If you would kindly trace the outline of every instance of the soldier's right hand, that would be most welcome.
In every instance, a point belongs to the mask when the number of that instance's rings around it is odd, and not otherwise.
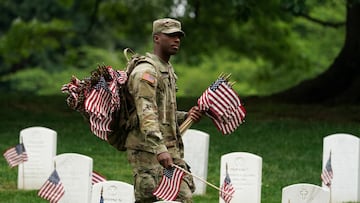
[[[158,162],[165,168],[169,168],[173,165],[173,161],[171,155],[167,152],[163,152],[159,154],[158,153],[157,158]]]

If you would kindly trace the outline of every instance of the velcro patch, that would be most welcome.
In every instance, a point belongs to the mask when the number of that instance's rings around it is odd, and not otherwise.
[[[156,78],[150,74],[148,73],[144,73],[142,76],[142,80],[144,80],[152,84],[154,84],[156,80]]]

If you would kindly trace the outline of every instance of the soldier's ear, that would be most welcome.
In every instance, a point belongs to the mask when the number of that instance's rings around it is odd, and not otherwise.
[[[155,42],[159,41],[160,36],[158,34],[154,34],[153,37],[153,41]]]

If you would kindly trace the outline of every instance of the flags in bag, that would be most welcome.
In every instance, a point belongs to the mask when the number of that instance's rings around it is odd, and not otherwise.
[[[54,170],[50,176],[46,181],[42,187],[40,189],[38,193],[38,196],[50,201],[50,203],[57,203],[65,193],[64,187],[56,170]]]
[[[185,172],[177,168],[172,168],[168,169],[164,169],[163,176],[158,186],[152,194],[159,198],[164,200],[169,201],[175,200],[177,196],[180,189],[180,185]]]
[[[239,95],[233,90],[232,85],[228,81],[230,75],[226,76],[220,75],[218,79],[206,89],[206,91],[199,97],[198,102],[199,109],[205,111],[206,115],[211,118],[216,127],[221,131],[224,135],[232,133],[238,126],[244,122],[246,111],[244,107],[241,103]]]
[[[97,172],[93,171],[92,174],[92,184],[96,184],[97,183],[106,181],[106,178],[102,175]]]
[[[331,186],[331,182],[333,177],[333,172],[331,162],[331,152],[330,150],[330,154],[328,159],[326,163],[326,165],[321,174],[321,178],[324,184],[329,187]]]
[[[3,155],[11,168],[16,166],[28,160],[28,156],[27,154],[23,143],[20,143],[15,146],[8,149],[7,149]]]
[[[235,192],[235,190],[231,182],[230,175],[229,177],[227,165],[226,163],[226,175],[223,183],[221,187],[220,194],[219,194],[222,199],[227,203],[230,203],[231,199],[232,199],[233,195]]]

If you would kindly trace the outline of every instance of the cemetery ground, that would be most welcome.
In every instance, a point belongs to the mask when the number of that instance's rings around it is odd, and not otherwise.
[[[222,136],[216,129],[210,119],[206,118],[191,127],[206,132],[210,135],[208,170],[208,182],[220,186],[220,161],[221,155],[232,152],[249,152],[262,157],[262,174],[261,203],[281,203],[281,192],[283,187],[298,183],[306,183],[321,185],[323,138],[328,135],[336,133],[346,133],[360,136],[360,106],[352,105],[316,105],[286,104],[258,99],[245,99],[243,100],[247,111],[246,122],[239,127],[234,133],[228,136]],[[103,175],[109,180],[118,180],[132,184],[132,176],[130,167],[127,161],[125,152],[120,152],[95,136],[91,134],[89,127],[80,115],[67,107],[64,95],[56,96],[16,96],[3,94],[0,100],[0,144],[2,152],[19,143],[19,131],[25,128],[35,126],[41,126],[53,129],[57,132],[57,154],[66,153],[79,153],[93,158],[93,169]],[[0,203],[32,203],[49,202],[37,196],[37,190],[24,191],[17,189],[17,167],[10,168],[3,157],[0,161]],[[218,203],[218,191],[208,186],[205,195],[193,197],[195,203]],[[196,98],[178,98],[179,109],[187,109],[196,103]]]

